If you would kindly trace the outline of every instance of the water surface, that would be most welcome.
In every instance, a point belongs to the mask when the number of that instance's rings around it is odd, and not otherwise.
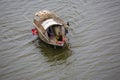
[[[120,0],[0,0],[0,80],[119,80],[120,78]],[[33,36],[31,33],[31,29],[35,27],[28,21],[23,17],[25,16],[32,21],[35,13],[36,12],[45,9],[53,11],[61,17],[65,22],[70,21],[70,26],[74,30],[69,30],[69,34],[67,35],[69,39],[70,47],[69,49],[58,49],[56,50],[44,44],[37,39],[37,36]]]

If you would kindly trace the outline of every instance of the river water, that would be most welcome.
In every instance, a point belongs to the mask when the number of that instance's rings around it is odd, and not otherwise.
[[[0,80],[120,80],[120,0],[0,0]],[[53,11],[61,17],[65,22],[69,21],[71,28],[68,35],[70,48],[66,49],[55,49],[39,41],[37,37],[32,35],[31,30],[34,27],[32,23],[28,21],[23,17],[26,17],[32,21],[34,16],[34,13],[38,11],[45,9]]]

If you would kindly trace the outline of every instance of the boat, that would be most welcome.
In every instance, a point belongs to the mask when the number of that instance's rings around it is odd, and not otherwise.
[[[66,35],[68,32],[68,27],[69,25],[63,21],[60,17],[53,12],[46,10],[41,10],[43,11],[36,12],[34,16],[33,24],[34,24],[36,29],[38,33],[39,38],[44,42],[50,45],[56,46],[60,46],[61,47],[66,45],[67,43],[68,45],[68,37],[67,39]]]

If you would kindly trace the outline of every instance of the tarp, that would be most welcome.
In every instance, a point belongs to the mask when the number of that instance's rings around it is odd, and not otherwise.
[[[42,23],[42,25],[45,30],[49,27],[55,25],[63,25],[57,22],[52,19],[48,19],[46,20]]]

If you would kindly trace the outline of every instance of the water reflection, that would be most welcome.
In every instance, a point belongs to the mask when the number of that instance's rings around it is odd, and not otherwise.
[[[64,61],[73,54],[72,53],[72,52],[69,47],[60,48],[62,47],[60,47],[55,49],[54,46],[48,45],[44,43],[38,39],[34,41],[35,45],[40,49],[40,53],[46,57],[48,62],[59,61],[63,60]],[[38,46],[38,44],[39,44],[39,45]]]

